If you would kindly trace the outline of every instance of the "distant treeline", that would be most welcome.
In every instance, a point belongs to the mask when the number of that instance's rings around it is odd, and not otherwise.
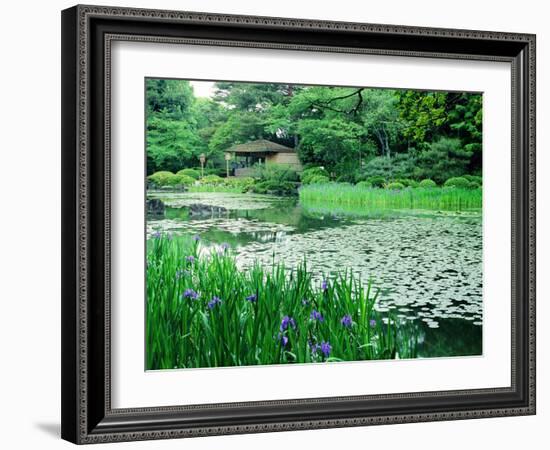
[[[387,179],[405,178],[420,179],[429,178],[441,183],[450,177],[468,174],[480,175],[482,159],[482,94],[345,87],[301,86],[286,84],[217,82],[213,98],[196,98],[190,83],[184,80],[148,79],[146,83],[147,100],[147,174],[163,170],[174,172],[199,165],[198,157],[202,152],[207,156],[207,168],[224,168],[223,152],[233,145],[259,139],[266,139],[295,148],[304,166],[323,166],[335,180],[354,182],[374,176],[381,176]]]

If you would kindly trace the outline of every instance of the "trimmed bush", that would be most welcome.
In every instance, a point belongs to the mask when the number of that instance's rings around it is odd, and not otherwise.
[[[405,188],[405,187],[402,183],[398,182],[390,182],[386,187],[386,189],[391,190],[400,190]]]
[[[167,171],[159,171],[147,177],[149,181],[158,186],[162,186],[173,185],[174,183],[173,177],[176,175],[171,172]]]
[[[470,181],[463,177],[452,177],[445,181],[444,186],[447,187],[466,188],[470,188]]]
[[[393,181],[404,185],[406,187],[416,187],[418,186],[418,182],[412,179],[406,178],[400,178],[402,179],[397,179]]]
[[[373,187],[377,187],[381,188],[385,186],[386,181],[383,177],[379,176],[372,176],[374,177],[369,177],[366,181],[370,182],[371,183]]]
[[[196,181],[195,179],[189,176],[182,174],[177,174],[173,176],[172,180],[171,180],[174,186],[182,185],[183,186],[188,186],[193,185]]]
[[[481,185],[475,181],[470,181],[469,186],[470,189],[476,189],[481,187]]]
[[[301,174],[301,180],[302,184],[310,184],[312,178],[321,176],[326,178],[329,179],[329,174],[327,170],[323,167],[313,167],[311,168],[305,169]]]
[[[462,177],[466,179],[471,182],[475,183],[479,186],[483,185],[482,184],[482,178],[481,176],[473,175],[463,175]]]
[[[325,176],[319,175],[317,175],[310,178],[309,177],[309,182],[306,184],[321,184],[330,182],[329,178]]]
[[[168,171],[161,171],[153,174],[148,177],[148,180],[152,182],[155,186],[163,187],[186,186],[194,184],[195,181],[196,180],[186,175],[174,174]]]
[[[215,185],[220,184],[224,182],[224,179],[220,177],[217,175],[206,175],[199,181],[203,184],[213,184]]]
[[[197,180],[200,178],[200,172],[194,169],[188,168],[184,169],[183,169],[177,172],[176,175],[185,175],[194,179]]]
[[[437,186],[437,185],[434,180],[429,179],[425,179],[421,181],[420,180],[419,187],[424,188],[433,188]]]
[[[368,188],[372,188],[373,186],[371,182],[367,181],[361,181],[356,184],[356,187],[364,189]]]

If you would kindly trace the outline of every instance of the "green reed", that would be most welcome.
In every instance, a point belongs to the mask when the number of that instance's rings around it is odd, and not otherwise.
[[[416,338],[406,326],[399,326],[390,318],[385,320],[374,308],[378,294],[369,282],[365,287],[349,270],[322,281],[314,281],[305,261],[293,271],[278,263],[266,268],[258,263],[246,270],[238,269],[233,252],[226,245],[213,250],[203,248],[198,240],[187,237],[170,237],[158,234],[147,242],[146,360],[148,369],[236,366],[266,364],[350,361],[416,357]]]
[[[350,205],[367,209],[421,209],[459,211],[478,209],[482,208],[482,189],[442,188],[438,187],[432,188],[409,188],[398,190],[364,187],[341,183],[327,183],[325,184],[313,184],[302,186],[299,192],[300,202],[305,205],[323,204]]]

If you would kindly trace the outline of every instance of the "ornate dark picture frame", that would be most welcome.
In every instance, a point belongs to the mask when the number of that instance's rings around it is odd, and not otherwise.
[[[76,444],[322,428],[535,414],[535,35],[522,34],[242,16],[90,6],[76,6],[62,12],[62,437]],[[512,69],[512,208],[511,213],[512,235],[512,294],[511,386],[502,388],[306,399],[131,409],[111,408],[110,310],[110,47],[115,40],[289,49],[510,62]]]

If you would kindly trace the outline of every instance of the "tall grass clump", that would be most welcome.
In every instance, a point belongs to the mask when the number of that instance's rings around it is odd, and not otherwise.
[[[351,205],[368,209],[403,209],[401,208],[459,211],[463,210],[478,209],[482,207],[482,192],[480,188],[463,188],[459,187],[445,188],[426,188],[422,187],[414,188],[404,188],[402,184],[396,183],[389,184],[387,189],[372,188],[365,185],[352,185],[337,183],[327,183],[325,184],[311,184],[300,188],[299,194],[301,203],[306,206],[315,204],[336,205]]]
[[[350,361],[416,357],[416,337],[392,320],[385,321],[374,308],[378,293],[373,291],[370,284],[365,287],[349,271],[315,283],[305,261],[295,270],[288,270],[281,263],[267,267],[257,264],[246,270],[239,269],[228,245],[223,245],[211,252],[201,248],[199,238],[171,238],[157,233],[147,244],[146,358],[148,369],[160,369],[235,366],[269,364]]]

